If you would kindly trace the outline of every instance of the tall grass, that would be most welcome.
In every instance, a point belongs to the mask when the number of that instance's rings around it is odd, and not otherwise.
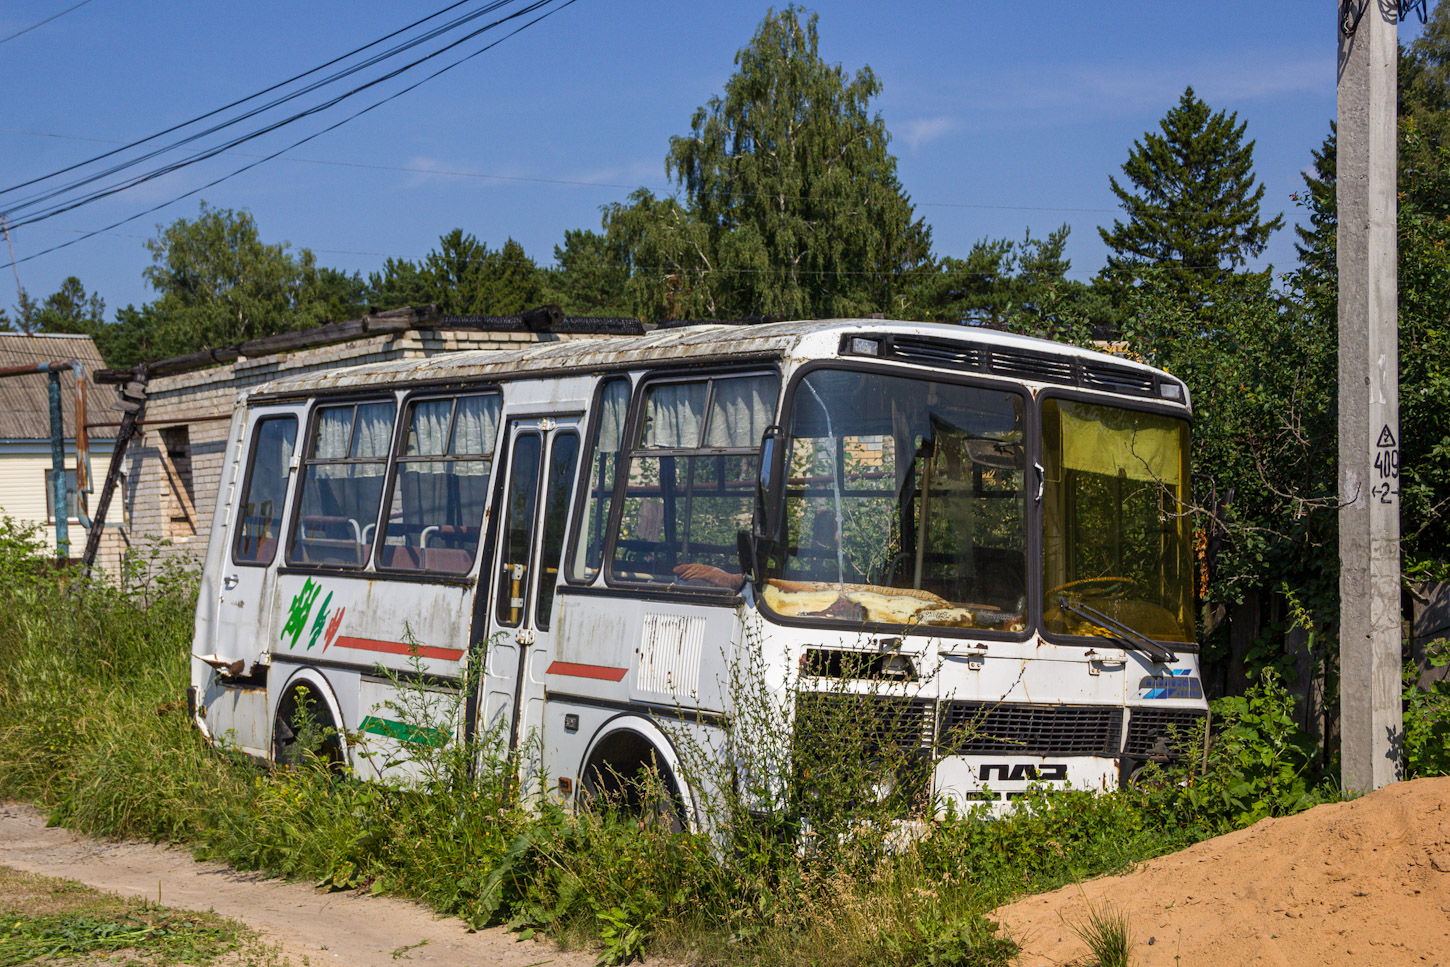
[[[420,780],[406,787],[371,782],[321,766],[268,770],[205,744],[187,721],[184,703],[195,593],[194,575],[173,565],[134,561],[119,583],[90,582],[45,564],[32,534],[6,520],[0,524],[0,794],[48,808],[54,821],[91,833],[182,843],[239,867],[313,879],[325,886],[407,895],[477,925],[500,924],[598,950],[604,963],[623,963],[647,951],[686,956],[699,963],[863,965],[988,965],[1006,963],[1015,949],[982,915],[1009,897],[1074,882],[1186,844],[1216,827],[1197,800],[1151,795],[1033,794],[1005,821],[934,815],[937,804],[899,795],[891,784],[916,767],[862,731],[824,723],[821,754],[809,774],[770,756],[788,744],[788,720],[770,702],[736,718],[735,751],[756,750],[758,780],[716,802],[710,835],[672,831],[669,824],[603,809],[575,814],[545,802],[525,802],[502,756],[483,755],[483,770],[472,769],[480,750],[453,742],[421,750]],[[905,840],[887,816],[917,810],[919,835]],[[733,785],[717,775],[716,790],[742,788],[738,770]],[[855,747],[841,735],[866,734]],[[409,715],[405,693],[396,712]]]

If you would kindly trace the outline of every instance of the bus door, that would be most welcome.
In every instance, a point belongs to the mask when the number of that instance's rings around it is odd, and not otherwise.
[[[510,756],[538,745],[538,737],[530,734],[542,728],[545,674],[553,649],[554,607],[565,541],[569,497],[572,492],[580,447],[579,416],[514,418],[506,428],[507,468],[498,506],[500,524],[492,573],[492,602],[489,610],[486,697],[482,728],[492,741],[506,742]]]
[[[278,561],[289,483],[295,469],[294,459],[303,407],[299,405],[249,411],[237,483],[233,489],[232,524],[227,534],[227,545],[219,556],[220,565],[213,654],[230,659],[243,659],[249,668],[266,649],[274,615],[275,580],[272,565]]]

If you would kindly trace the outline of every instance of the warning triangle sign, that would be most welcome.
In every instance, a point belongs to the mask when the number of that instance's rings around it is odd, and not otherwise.
[[[1397,442],[1393,433],[1388,425],[1384,425],[1379,436],[1376,446],[1378,448],[1393,448],[1397,446]]]

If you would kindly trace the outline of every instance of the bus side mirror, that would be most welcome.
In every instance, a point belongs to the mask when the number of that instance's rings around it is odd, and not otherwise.
[[[777,537],[779,526],[779,501],[776,493],[774,468],[777,446],[781,433],[780,425],[772,425],[763,432],[758,458],[758,475],[755,498],[755,511],[753,517],[753,537],[755,542],[773,542]]]
[[[755,544],[754,538],[750,530],[740,528],[737,532],[737,555],[740,572],[746,580],[753,584],[757,584]]]

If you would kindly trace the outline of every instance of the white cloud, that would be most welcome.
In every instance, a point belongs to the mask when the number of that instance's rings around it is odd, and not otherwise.
[[[958,129],[961,125],[957,118],[948,116],[934,117],[909,120],[898,125],[896,129],[900,136],[913,151],[925,146]]]

